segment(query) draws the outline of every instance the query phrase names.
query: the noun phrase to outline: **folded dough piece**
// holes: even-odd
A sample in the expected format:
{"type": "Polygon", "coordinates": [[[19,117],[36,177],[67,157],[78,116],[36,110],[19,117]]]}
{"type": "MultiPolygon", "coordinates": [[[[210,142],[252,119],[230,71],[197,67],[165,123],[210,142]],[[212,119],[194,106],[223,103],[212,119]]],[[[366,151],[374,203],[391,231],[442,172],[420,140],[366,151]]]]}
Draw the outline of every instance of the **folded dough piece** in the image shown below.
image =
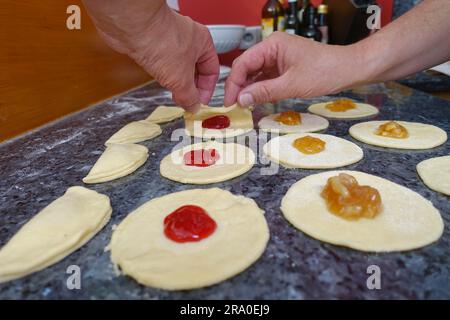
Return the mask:
{"type": "Polygon", "coordinates": [[[161,134],[162,130],[158,124],[152,123],[142,120],[140,121],[135,121],[128,124],[123,127],[107,140],[105,143],[106,147],[107,145],[114,144],[135,143],[151,139],[161,134]]]}
{"type": "Polygon", "coordinates": [[[159,106],[144,120],[154,123],[162,123],[169,122],[178,118],[182,117],[185,111],[183,108],[174,106],[159,106]]]}
{"type": "Polygon", "coordinates": [[[83,187],[76,186],[68,189],[64,195],[52,202],[23,226],[0,251],[0,283],[20,278],[45,268],[61,260],[85,244],[99,231],[106,225],[110,218],[112,212],[109,197],[83,187]]]}
{"type": "Polygon", "coordinates": [[[148,157],[148,150],[145,146],[134,144],[112,144],[107,146],[107,148],[94,165],[87,176],[83,180],[84,183],[97,183],[109,181],[125,176],[133,172],[145,163],[148,157]]]}

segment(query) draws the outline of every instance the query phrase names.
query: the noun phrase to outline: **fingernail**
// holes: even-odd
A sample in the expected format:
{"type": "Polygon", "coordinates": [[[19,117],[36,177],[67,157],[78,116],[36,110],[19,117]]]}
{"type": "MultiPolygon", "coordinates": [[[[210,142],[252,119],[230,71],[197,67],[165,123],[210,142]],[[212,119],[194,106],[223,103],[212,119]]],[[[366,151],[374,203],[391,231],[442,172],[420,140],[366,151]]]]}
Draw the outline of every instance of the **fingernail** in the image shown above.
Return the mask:
{"type": "Polygon", "coordinates": [[[245,107],[250,106],[254,104],[253,96],[249,93],[245,93],[240,95],[239,100],[240,105],[245,107]]]}

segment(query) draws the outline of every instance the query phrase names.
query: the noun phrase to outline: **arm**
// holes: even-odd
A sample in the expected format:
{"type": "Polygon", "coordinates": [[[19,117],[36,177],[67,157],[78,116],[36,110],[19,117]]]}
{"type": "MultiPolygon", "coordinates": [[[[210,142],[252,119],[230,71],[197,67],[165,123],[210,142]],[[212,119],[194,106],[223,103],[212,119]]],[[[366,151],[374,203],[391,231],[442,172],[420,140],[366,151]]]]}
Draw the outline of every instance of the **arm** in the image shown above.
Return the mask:
{"type": "Polygon", "coordinates": [[[311,97],[334,93],[359,85],[397,79],[450,59],[450,46],[449,35],[450,25],[450,5],[448,0],[424,0],[420,5],[368,38],[355,44],[347,46],[325,45],[302,38],[281,33],[276,33],[263,42],[248,50],[235,61],[225,87],[225,105],[232,105],[237,99],[242,106],[294,97],[311,97]]]}
{"type": "Polygon", "coordinates": [[[190,110],[195,109],[199,103],[208,103],[213,93],[219,73],[219,63],[209,32],[206,27],[176,13],[169,8],[164,0],[102,0],[83,0],[84,4],[88,11],[100,35],[110,47],[121,53],[129,55],[162,85],[172,91],[174,101],[190,110]]]}

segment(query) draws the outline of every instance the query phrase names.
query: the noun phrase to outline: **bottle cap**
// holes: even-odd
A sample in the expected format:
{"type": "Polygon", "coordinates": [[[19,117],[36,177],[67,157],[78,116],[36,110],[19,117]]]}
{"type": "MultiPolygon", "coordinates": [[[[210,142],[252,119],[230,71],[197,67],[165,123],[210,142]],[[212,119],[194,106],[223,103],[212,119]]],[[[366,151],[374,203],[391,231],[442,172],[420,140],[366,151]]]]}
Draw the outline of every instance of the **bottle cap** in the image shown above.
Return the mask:
{"type": "Polygon", "coordinates": [[[319,5],[318,9],[318,13],[321,14],[327,14],[328,12],[328,6],[324,4],[320,4],[322,5],[319,5]]]}

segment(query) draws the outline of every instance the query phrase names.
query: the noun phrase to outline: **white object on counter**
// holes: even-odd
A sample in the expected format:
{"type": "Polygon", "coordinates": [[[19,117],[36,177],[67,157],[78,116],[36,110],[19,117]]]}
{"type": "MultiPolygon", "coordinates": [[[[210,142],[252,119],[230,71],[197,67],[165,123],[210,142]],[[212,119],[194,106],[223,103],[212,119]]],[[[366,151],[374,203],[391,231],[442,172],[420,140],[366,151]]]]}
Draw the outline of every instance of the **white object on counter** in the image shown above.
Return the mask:
{"type": "Polygon", "coordinates": [[[207,25],[213,39],[214,45],[218,54],[226,53],[234,50],[238,48],[244,35],[246,28],[242,25],[207,25]]]}

